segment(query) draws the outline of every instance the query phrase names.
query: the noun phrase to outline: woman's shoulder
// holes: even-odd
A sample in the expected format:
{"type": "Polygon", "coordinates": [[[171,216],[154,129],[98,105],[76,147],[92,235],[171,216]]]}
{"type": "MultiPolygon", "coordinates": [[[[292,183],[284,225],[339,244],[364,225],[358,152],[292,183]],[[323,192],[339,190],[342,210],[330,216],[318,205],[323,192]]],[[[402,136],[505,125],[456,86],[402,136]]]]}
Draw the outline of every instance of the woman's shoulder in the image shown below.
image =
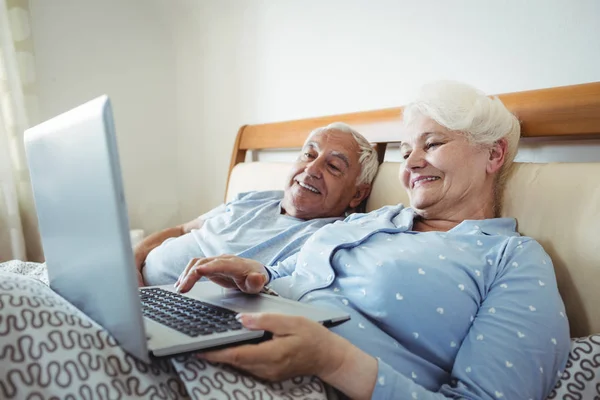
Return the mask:
{"type": "Polygon", "coordinates": [[[471,247],[474,251],[484,251],[491,266],[495,262],[498,273],[502,274],[506,273],[517,274],[528,266],[541,266],[540,271],[546,269],[552,269],[552,262],[548,254],[540,243],[534,238],[522,235],[518,232],[515,218],[494,218],[481,220],[466,220],[447,233],[455,235],[455,240],[464,241],[468,244],[472,242],[478,245],[471,247]]]}
{"type": "Polygon", "coordinates": [[[555,279],[554,268],[551,258],[544,248],[538,241],[531,237],[517,235],[508,237],[499,255],[498,276],[510,276],[514,278],[521,277],[529,279],[534,278],[541,278],[540,282],[544,282],[543,277],[554,280],[555,279]]]}

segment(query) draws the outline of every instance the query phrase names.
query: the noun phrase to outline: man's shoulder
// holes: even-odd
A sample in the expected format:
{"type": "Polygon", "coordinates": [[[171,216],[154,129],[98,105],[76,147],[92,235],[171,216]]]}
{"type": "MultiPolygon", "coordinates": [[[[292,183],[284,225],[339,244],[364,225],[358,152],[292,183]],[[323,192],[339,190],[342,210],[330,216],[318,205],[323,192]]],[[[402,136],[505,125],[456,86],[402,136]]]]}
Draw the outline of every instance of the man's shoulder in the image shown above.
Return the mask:
{"type": "Polygon", "coordinates": [[[375,210],[371,211],[367,213],[353,213],[346,217],[345,222],[351,222],[359,220],[375,219],[382,216],[386,216],[392,218],[396,216],[402,212],[408,209],[402,204],[395,205],[387,205],[375,210]]]}
{"type": "Polygon", "coordinates": [[[244,192],[237,194],[233,201],[235,202],[250,201],[265,201],[282,200],[284,195],[284,190],[270,190],[268,191],[252,191],[244,192]]]}

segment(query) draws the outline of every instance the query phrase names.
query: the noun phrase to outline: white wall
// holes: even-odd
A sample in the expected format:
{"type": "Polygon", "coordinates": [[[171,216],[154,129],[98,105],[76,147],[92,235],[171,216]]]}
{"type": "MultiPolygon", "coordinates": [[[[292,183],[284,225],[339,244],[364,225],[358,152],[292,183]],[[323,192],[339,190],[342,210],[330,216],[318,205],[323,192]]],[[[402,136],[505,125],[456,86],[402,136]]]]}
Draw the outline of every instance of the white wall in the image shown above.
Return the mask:
{"type": "MultiPolygon", "coordinates": [[[[231,3],[253,4],[251,8],[237,7],[232,13],[243,14],[245,24],[238,26],[240,35],[253,45],[253,54],[245,60],[242,81],[253,81],[251,97],[242,99],[253,122],[276,120],[401,105],[414,89],[426,81],[444,78],[464,80],[490,93],[531,89],[597,80],[600,76],[600,3],[595,0],[569,2],[557,0],[482,2],[477,0],[448,2],[444,1],[350,0],[300,1],[294,0],[238,2],[221,0],[222,8],[231,3]]],[[[216,42],[225,31],[217,26],[211,33],[216,42]]]]}
{"type": "Polygon", "coordinates": [[[234,139],[240,126],[253,119],[249,107],[255,94],[251,64],[257,55],[250,50],[256,45],[256,40],[252,33],[254,21],[250,16],[256,3],[249,1],[167,1],[157,0],[156,4],[163,9],[163,15],[169,19],[172,27],[176,66],[177,107],[176,121],[179,132],[177,155],[180,165],[178,180],[180,196],[179,203],[184,220],[189,220],[224,201],[225,185],[234,139]]]}
{"type": "MultiPolygon", "coordinates": [[[[600,2],[593,0],[566,1],[554,0],[484,2],[476,0],[447,1],[349,0],[306,1],[290,0],[180,1],[162,5],[170,11],[175,34],[174,43],[177,55],[180,142],[179,153],[183,161],[183,171],[207,171],[188,174],[189,197],[182,199],[182,215],[189,217],[222,201],[230,153],[237,127],[245,123],[267,122],[402,105],[419,85],[434,79],[454,79],[468,82],[490,93],[508,92],[596,81],[600,81],[600,2]]],[[[578,160],[579,148],[557,149],[551,146],[542,158],[526,149],[521,159],[549,160],[555,157],[578,160]]],[[[600,161],[600,145],[588,152],[588,157],[600,161]]]]}
{"type": "Polygon", "coordinates": [[[39,90],[39,112],[42,120],[49,118],[104,93],[111,97],[113,107],[125,189],[128,203],[131,226],[152,231],[180,222],[176,177],[178,173],[176,154],[177,142],[177,128],[175,124],[175,62],[171,36],[171,28],[153,6],[144,0],[102,0],[54,1],[30,0],[37,78],[39,90]]]}
{"type": "MultiPolygon", "coordinates": [[[[34,14],[34,36],[38,53],[38,68],[44,88],[43,108],[48,112],[85,97],[92,88],[105,87],[113,91],[130,207],[134,221],[145,226],[160,226],[175,219],[177,210],[184,221],[222,202],[233,140],[240,125],[402,105],[420,84],[437,79],[454,79],[468,82],[492,94],[588,82],[600,80],[600,3],[596,0],[515,0],[495,1],[465,0],[452,2],[428,0],[171,0],[103,2],[31,0],[34,14]],[[135,153],[135,142],[152,141],[145,154],[135,153]],[[82,73],[77,64],[91,69],[89,74],[82,73]],[[65,19],[62,13],[67,11],[76,17],[65,19]],[[152,97],[157,90],[165,97],[152,97]]],[[[572,147],[544,152],[549,159],[556,155],[578,161],[578,149],[572,147]]],[[[600,151],[590,151],[588,156],[600,161],[600,151]]],[[[531,157],[541,161],[536,152],[531,157]]]]}

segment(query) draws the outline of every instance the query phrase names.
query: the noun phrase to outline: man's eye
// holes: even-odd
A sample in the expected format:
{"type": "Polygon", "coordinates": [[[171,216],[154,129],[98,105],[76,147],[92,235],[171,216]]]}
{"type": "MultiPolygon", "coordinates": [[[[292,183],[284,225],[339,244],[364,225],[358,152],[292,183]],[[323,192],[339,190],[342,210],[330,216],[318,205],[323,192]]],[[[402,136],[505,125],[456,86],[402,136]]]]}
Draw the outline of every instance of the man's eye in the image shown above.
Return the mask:
{"type": "Polygon", "coordinates": [[[332,164],[329,164],[329,167],[335,171],[338,172],[340,171],[340,167],[339,169],[336,165],[332,164]]]}
{"type": "Polygon", "coordinates": [[[410,155],[410,153],[404,153],[402,156],[403,159],[406,160],[407,160],[410,155]]]}
{"type": "Polygon", "coordinates": [[[304,155],[305,158],[314,158],[314,157],[311,153],[307,152],[305,152],[304,155]]]}

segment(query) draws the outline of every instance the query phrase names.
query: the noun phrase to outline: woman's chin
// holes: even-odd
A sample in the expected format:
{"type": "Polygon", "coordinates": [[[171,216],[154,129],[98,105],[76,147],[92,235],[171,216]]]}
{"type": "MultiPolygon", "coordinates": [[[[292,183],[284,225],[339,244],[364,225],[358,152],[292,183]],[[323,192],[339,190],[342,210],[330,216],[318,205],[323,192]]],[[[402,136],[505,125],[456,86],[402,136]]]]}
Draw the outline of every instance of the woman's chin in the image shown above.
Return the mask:
{"type": "Polygon", "coordinates": [[[413,209],[418,210],[424,210],[432,206],[432,205],[436,203],[431,199],[425,197],[417,196],[410,199],[410,204],[413,209]]]}

